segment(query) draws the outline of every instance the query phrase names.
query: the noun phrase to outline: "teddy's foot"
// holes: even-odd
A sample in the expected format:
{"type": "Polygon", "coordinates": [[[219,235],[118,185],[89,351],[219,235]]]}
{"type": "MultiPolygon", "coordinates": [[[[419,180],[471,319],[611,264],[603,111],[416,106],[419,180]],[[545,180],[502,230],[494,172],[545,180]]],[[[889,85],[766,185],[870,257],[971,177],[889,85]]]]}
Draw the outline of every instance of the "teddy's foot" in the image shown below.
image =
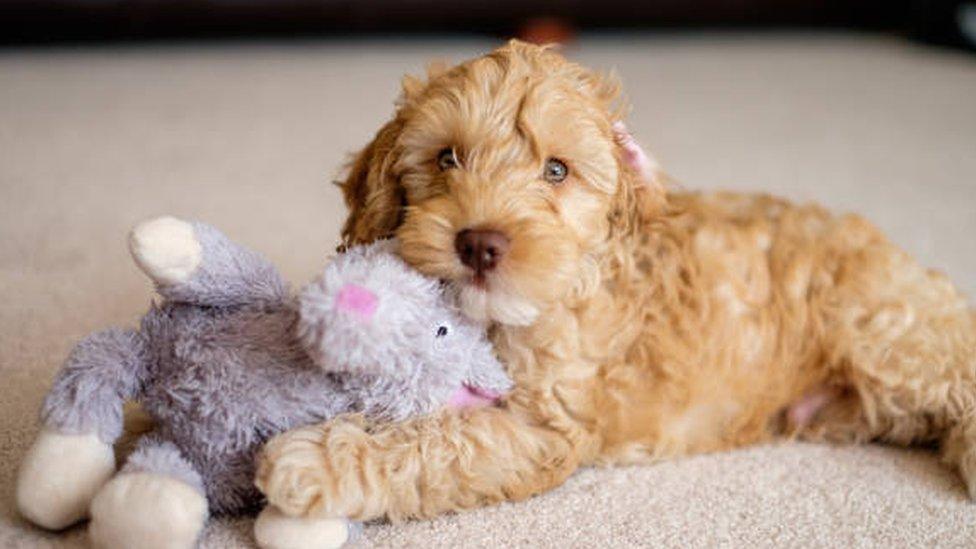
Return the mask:
{"type": "Polygon", "coordinates": [[[42,527],[54,530],[65,528],[87,516],[90,503],[95,495],[116,471],[113,448],[101,441],[95,434],[63,434],[48,430],[43,430],[26,455],[19,474],[16,492],[17,506],[23,517],[42,527]]]}
{"type": "Polygon", "coordinates": [[[202,261],[202,247],[194,232],[194,228],[190,223],[173,217],[164,216],[151,219],[138,224],[131,232],[129,238],[129,246],[131,254],[141,269],[157,284],[170,285],[186,282],[202,261]]]}
{"type": "Polygon", "coordinates": [[[188,484],[167,476],[142,472],[118,474],[96,496],[91,505],[91,522],[89,526],[89,537],[94,547],[109,549],[126,548],[155,549],[188,549],[193,548],[208,516],[207,502],[203,494],[188,484]]]}
{"type": "Polygon", "coordinates": [[[254,532],[257,543],[262,549],[329,549],[341,547],[354,538],[359,529],[357,525],[343,519],[305,518],[286,516],[273,506],[268,506],[259,515],[254,526],[254,532]]]}

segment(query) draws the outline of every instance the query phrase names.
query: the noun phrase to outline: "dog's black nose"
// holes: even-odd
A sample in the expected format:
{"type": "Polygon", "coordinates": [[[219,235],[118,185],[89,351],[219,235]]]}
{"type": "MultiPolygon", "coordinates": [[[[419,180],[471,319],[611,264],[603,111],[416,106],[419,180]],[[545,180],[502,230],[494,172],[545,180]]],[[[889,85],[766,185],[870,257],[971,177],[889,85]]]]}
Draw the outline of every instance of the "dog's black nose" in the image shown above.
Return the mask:
{"type": "Polygon", "coordinates": [[[498,231],[492,230],[467,229],[459,232],[455,240],[455,249],[462,263],[474,270],[476,275],[480,276],[494,269],[508,250],[510,246],[510,240],[506,235],[498,231]]]}

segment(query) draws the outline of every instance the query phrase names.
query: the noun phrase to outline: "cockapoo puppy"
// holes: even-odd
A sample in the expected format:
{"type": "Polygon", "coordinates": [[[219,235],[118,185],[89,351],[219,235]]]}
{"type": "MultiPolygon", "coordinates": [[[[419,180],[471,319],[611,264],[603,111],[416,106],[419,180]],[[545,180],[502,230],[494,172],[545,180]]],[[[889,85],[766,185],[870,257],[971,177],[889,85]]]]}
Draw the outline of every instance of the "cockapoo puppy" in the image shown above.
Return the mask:
{"type": "Polygon", "coordinates": [[[834,216],[817,206],[799,206],[769,196],[675,192],[623,130],[617,85],[548,49],[513,42],[489,54],[420,80],[408,77],[395,115],[357,157],[342,188],[351,211],[342,235],[349,245],[397,235],[407,263],[451,285],[465,314],[488,324],[494,345],[518,386],[501,406],[380,425],[340,420],[283,434],[266,446],[257,482],[272,504],[291,516],[347,516],[355,519],[425,517],[505,500],[520,500],[558,485],[580,466],[595,463],[648,463],[662,458],[728,449],[788,436],[837,441],[936,442],[976,497],[976,314],[944,276],[920,266],[869,223],[856,215],[834,216]]]}

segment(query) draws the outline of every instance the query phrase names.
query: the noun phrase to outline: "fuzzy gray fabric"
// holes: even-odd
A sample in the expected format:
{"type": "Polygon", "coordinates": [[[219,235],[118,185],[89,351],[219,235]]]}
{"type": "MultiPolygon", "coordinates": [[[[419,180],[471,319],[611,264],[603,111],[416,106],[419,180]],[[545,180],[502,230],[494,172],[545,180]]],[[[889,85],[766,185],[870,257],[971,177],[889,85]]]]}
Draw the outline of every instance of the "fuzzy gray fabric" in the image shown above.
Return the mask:
{"type": "Polygon", "coordinates": [[[123,433],[122,401],[139,396],[149,375],[150,351],[147,347],[145,338],[136,331],[113,328],[90,335],[77,344],[68,356],[43,403],[41,411],[41,424],[66,433],[96,433],[103,442],[111,444],[123,433]]]}
{"type": "MultiPolygon", "coordinates": [[[[201,475],[193,465],[184,457],[179,446],[156,433],[150,433],[139,438],[135,449],[127,458],[121,472],[126,473],[145,472],[168,476],[185,483],[201,493],[205,493],[207,488],[201,475]]],[[[209,484],[214,485],[213,480],[209,484]]]]}
{"type": "Polygon", "coordinates": [[[253,250],[234,244],[215,228],[205,223],[195,222],[193,228],[195,237],[202,247],[205,259],[195,270],[191,278],[180,284],[156,284],[156,290],[166,300],[173,303],[186,303],[209,307],[226,308],[245,306],[252,308],[268,307],[277,310],[287,298],[288,288],[273,265],[253,250]]]}
{"type": "Polygon", "coordinates": [[[342,413],[359,412],[378,419],[399,420],[447,405],[456,392],[468,390],[502,394],[512,385],[494,354],[482,328],[464,320],[442,293],[439,283],[409,268],[397,255],[394,241],[353,248],[329,262],[322,274],[293,299],[273,266],[259,254],[234,243],[210,226],[196,221],[192,230],[202,249],[202,260],[186,281],[156,285],[164,301],[148,310],[138,331],[113,329],[90,335],[74,348],[43,403],[42,424],[52,431],[75,434],[96,432],[109,445],[121,434],[123,400],[137,400],[154,422],[154,432],[141,441],[123,469],[170,475],[204,491],[212,513],[223,515],[255,510],[262,500],[253,483],[256,453],[266,439],[294,427],[319,422],[342,413]],[[347,290],[368,296],[377,307],[369,318],[342,306],[342,297],[347,290]]]}
{"type": "MultiPolygon", "coordinates": [[[[37,428],[35,412],[60,363],[80,337],[110,325],[133,325],[146,309],[148,286],[125,252],[123,234],[135,221],[163,213],[208,220],[266,255],[288,280],[305,281],[317,276],[336,243],[346,207],[330,182],[350,151],[362,147],[388,117],[403,72],[421,74],[429,59],[459,60],[498,45],[493,39],[334,40],[21,49],[0,54],[0,442],[0,547],[80,549],[88,547],[85,524],[56,534],[37,529],[16,515],[12,498],[16,469],[37,428]]],[[[925,264],[946,271],[969,295],[976,295],[976,154],[976,59],[958,52],[927,48],[893,37],[847,33],[656,33],[583,38],[567,52],[592,67],[618,69],[633,107],[627,127],[688,188],[762,191],[865,214],[925,264]]],[[[976,510],[955,472],[941,465],[934,452],[870,445],[849,447],[784,443],[642,466],[583,469],[557,489],[527,501],[498,505],[425,521],[367,524],[359,546],[380,548],[541,547],[971,547],[976,536],[976,510]]],[[[200,549],[252,548],[251,518],[211,520],[200,549]]]]}

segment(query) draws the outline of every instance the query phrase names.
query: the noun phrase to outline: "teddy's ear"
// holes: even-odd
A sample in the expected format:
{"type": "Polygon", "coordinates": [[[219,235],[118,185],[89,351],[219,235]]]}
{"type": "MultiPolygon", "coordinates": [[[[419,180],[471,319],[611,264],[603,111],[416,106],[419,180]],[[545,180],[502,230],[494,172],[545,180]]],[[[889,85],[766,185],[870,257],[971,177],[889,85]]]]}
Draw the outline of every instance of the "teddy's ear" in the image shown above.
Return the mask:
{"type": "Polygon", "coordinates": [[[666,209],[666,194],[669,178],[652,157],[648,155],[627,129],[623,123],[618,121],[613,126],[614,137],[618,162],[618,184],[611,215],[611,225],[615,234],[631,232],[662,215],[666,209]]]}
{"type": "Polygon", "coordinates": [[[342,231],[342,238],[345,245],[368,243],[380,238],[391,236],[402,220],[404,195],[398,179],[391,169],[395,159],[394,148],[403,123],[396,117],[380,129],[371,143],[358,153],[350,165],[346,179],[340,183],[346,205],[350,210],[342,231]]]}

